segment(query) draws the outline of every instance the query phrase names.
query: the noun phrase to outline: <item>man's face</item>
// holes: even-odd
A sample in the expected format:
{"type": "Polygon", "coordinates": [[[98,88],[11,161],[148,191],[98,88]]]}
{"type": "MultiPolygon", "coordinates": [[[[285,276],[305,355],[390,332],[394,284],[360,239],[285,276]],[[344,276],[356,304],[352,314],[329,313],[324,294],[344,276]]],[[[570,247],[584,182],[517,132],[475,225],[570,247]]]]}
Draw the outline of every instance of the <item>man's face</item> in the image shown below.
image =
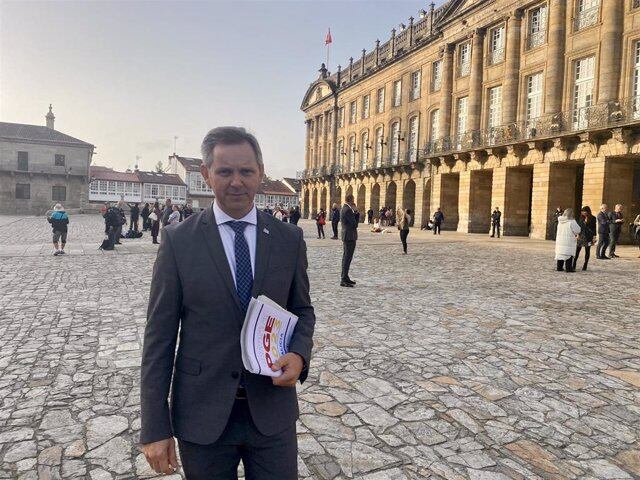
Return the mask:
{"type": "Polygon", "coordinates": [[[229,145],[221,144],[215,147],[213,153],[213,161],[210,167],[201,166],[201,172],[206,182],[211,188],[221,209],[229,215],[235,218],[240,218],[246,215],[253,208],[254,198],[258,191],[263,177],[264,171],[263,167],[258,164],[255,153],[249,143],[244,142],[240,144],[229,145]]]}
{"type": "Polygon", "coordinates": [[[172,205],[171,204],[171,199],[166,198],[168,199],[165,200],[165,205],[168,206],[172,205]]]}
{"type": "Polygon", "coordinates": [[[616,205],[615,210],[617,212],[622,212],[623,206],[621,205],[616,205]]]}
{"type": "Polygon", "coordinates": [[[607,210],[607,206],[608,205],[604,204],[602,205],[601,206],[601,211],[604,212],[607,210]]]}

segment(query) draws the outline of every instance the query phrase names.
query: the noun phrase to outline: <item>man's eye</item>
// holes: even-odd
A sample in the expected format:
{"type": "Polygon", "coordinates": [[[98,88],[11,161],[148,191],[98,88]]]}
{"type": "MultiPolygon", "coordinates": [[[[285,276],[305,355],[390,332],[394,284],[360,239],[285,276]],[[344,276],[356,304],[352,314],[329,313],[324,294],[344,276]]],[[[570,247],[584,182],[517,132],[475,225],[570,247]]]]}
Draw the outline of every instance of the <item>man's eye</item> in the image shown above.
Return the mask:
{"type": "Polygon", "coordinates": [[[254,171],[250,169],[246,169],[241,171],[242,175],[247,176],[248,176],[252,175],[254,171]]]}

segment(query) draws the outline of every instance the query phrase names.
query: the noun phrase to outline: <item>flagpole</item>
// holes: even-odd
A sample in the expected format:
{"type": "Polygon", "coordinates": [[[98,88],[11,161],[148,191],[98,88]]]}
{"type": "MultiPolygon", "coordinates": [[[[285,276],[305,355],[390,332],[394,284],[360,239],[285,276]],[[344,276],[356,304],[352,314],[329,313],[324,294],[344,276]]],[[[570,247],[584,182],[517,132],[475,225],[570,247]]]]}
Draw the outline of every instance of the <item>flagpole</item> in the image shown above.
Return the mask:
{"type": "Polygon", "coordinates": [[[327,45],[327,49],[326,66],[327,70],[329,70],[329,57],[330,43],[328,43],[327,45]]]}

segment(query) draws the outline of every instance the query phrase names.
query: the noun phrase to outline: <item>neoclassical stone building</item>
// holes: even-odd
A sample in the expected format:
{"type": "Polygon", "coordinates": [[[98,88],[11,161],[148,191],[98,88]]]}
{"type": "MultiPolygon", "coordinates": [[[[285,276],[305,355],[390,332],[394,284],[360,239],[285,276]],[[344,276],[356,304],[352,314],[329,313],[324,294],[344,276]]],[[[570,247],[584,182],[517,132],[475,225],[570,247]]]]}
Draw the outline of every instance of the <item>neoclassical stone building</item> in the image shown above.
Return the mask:
{"type": "Polygon", "coordinates": [[[640,0],[451,0],[435,10],[433,6],[391,33],[390,39],[367,50],[331,75],[323,65],[318,79],[310,85],[301,105],[307,120],[305,170],[298,173],[303,182],[302,208],[306,217],[353,192],[360,209],[403,206],[415,211],[415,226],[425,223],[438,206],[446,213],[445,228],[462,232],[488,232],[492,207],[501,207],[505,234],[549,238],[554,207],[589,205],[596,211],[601,203],[624,203],[629,221],[640,211],[640,0]]]}

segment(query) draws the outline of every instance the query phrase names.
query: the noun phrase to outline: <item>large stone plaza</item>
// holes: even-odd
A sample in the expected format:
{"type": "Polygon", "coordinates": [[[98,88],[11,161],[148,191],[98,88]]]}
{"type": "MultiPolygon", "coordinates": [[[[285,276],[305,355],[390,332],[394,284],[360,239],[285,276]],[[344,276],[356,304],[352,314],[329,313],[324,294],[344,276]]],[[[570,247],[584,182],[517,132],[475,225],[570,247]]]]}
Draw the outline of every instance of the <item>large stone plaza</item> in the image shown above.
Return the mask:
{"type": "MultiPolygon", "coordinates": [[[[588,272],[556,273],[552,243],[512,237],[498,240],[479,235],[445,232],[440,238],[414,229],[409,236],[409,255],[403,256],[396,232],[372,235],[364,225],[352,268],[356,289],[339,287],[341,242],[316,239],[314,223],[302,222],[307,238],[312,297],[317,317],[314,354],[307,383],[298,386],[301,414],[298,426],[301,479],[462,479],[483,480],[530,479],[640,479],[640,261],[637,247],[619,247],[619,260],[604,262],[592,258],[588,272]]],[[[147,235],[139,240],[126,240],[114,253],[97,250],[104,229],[100,216],[72,216],[66,257],[51,256],[50,227],[43,217],[0,217],[0,478],[39,479],[79,478],[97,480],[153,477],[137,444],[140,421],[139,396],[139,362],[155,248],[147,235]]]]}

